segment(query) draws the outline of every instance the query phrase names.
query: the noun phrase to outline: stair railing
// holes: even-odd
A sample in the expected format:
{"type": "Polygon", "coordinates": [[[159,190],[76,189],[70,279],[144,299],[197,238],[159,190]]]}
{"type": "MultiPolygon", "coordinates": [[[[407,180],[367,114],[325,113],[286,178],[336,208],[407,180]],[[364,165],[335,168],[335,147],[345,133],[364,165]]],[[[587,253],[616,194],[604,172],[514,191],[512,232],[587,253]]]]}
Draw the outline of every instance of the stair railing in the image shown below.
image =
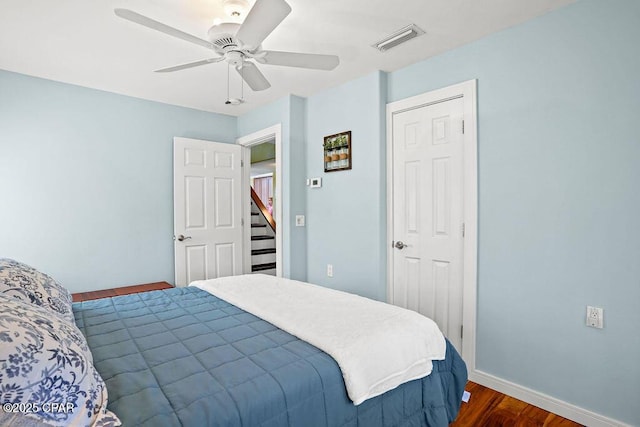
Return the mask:
{"type": "Polygon", "coordinates": [[[273,231],[276,232],[276,225],[275,221],[273,217],[268,210],[252,187],[251,188],[251,198],[267,221],[273,231]]]}

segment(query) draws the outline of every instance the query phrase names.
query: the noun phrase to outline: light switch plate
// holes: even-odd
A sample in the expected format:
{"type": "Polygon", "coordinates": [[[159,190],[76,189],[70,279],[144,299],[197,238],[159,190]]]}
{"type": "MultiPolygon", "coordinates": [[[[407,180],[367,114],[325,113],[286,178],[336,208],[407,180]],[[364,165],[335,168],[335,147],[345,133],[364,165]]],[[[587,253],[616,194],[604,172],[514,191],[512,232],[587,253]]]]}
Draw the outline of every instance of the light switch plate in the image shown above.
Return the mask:
{"type": "Polygon", "coordinates": [[[311,178],[311,183],[310,187],[313,188],[318,188],[322,187],[322,178],[311,178]]]}
{"type": "Polygon", "coordinates": [[[296,215],[295,219],[295,223],[296,227],[304,227],[305,225],[305,216],[303,215],[296,215]]]}

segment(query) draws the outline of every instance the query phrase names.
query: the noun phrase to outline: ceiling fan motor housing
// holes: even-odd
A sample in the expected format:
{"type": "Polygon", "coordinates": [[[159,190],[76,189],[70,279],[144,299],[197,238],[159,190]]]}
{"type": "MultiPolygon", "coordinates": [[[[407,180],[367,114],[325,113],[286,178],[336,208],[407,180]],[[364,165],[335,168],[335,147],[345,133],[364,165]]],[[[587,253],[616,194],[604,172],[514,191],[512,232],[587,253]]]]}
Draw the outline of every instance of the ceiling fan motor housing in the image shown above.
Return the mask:
{"type": "Polygon", "coordinates": [[[231,23],[221,23],[213,26],[209,29],[208,34],[209,40],[222,52],[227,52],[231,50],[235,50],[239,48],[239,44],[235,37],[235,35],[239,27],[239,24],[231,23]]]}
{"type": "Polygon", "coordinates": [[[241,52],[236,51],[232,51],[227,53],[226,58],[227,62],[232,65],[236,67],[241,67],[243,63],[243,56],[241,52]]]}

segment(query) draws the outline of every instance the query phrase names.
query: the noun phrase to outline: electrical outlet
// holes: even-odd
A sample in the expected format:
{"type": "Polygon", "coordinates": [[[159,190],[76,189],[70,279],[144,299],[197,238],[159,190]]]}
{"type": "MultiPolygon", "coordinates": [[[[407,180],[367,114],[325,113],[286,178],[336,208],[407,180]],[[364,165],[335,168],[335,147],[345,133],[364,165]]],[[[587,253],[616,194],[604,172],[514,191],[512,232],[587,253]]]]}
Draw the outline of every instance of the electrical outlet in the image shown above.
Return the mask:
{"type": "Polygon", "coordinates": [[[596,328],[601,329],[603,328],[603,309],[598,307],[587,306],[586,321],[587,326],[596,328]]]}
{"type": "Polygon", "coordinates": [[[332,264],[327,264],[327,276],[329,277],[333,277],[333,268],[332,264]]]}

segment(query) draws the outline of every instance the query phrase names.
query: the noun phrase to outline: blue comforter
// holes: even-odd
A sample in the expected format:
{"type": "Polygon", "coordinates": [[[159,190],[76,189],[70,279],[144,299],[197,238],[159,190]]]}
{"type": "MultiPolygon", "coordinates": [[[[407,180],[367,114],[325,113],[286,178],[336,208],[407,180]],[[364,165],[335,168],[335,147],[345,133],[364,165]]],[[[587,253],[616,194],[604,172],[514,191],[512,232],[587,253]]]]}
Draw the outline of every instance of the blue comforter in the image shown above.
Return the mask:
{"type": "Polygon", "coordinates": [[[447,341],[447,358],[442,361],[434,361],[432,375],[412,381],[355,407],[347,396],[340,369],[331,357],[317,348],[234,306],[200,289],[189,287],[117,297],[72,304],[76,323],[85,335],[93,354],[94,364],[106,383],[109,394],[109,409],[117,414],[126,426],[286,426],[290,427],[335,426],[446,426],[456,417],[467,378],[466,366],[455,350],[447,341]]]}

